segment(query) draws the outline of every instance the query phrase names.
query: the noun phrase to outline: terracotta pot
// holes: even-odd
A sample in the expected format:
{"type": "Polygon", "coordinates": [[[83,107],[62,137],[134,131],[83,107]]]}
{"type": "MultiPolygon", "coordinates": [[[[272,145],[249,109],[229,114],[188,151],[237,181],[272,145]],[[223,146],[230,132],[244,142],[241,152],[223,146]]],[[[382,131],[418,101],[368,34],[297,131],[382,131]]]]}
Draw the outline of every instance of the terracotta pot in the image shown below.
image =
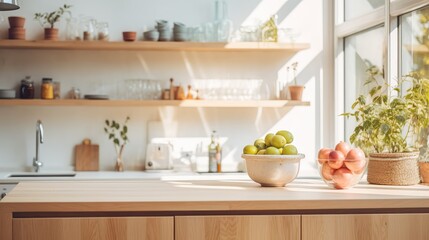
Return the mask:
{"type": "Polygon", "coordinates": [[[123,32],[123,40],[126,41],[135,41],[136,39],[136,32],[130,31],[125,31],[127,32],[123,32]]]}
{"type": "Polygon", "coordinates": [[[301,101],[302,99],[302,94],[305,87],[304,86],[296,85],[290,85],[289,88],[291,100],[296,100],[301,101]]]}
{"type": "Polygon", "coordinates": [[[10,28],[8,32],[9,33],[8,36],[9,39],[14,39],[25,40],[25,29],[23,28],[10,28]]]}
{"type": "Polygon", "coordinates": [[[58,34],[59,30],[55,28],[45,28],[44,31],[44,36],[45,40],[58,40],[58,34]]]}
{"type": "Polygon", "coordinates": [[[10,17],[8,17],[10,28],[23,28],[25,23],[25,19],[24,17],[12,16],[10,17]]]}
{"type": "Polygon", "coordinates": [[[429,162],[419,162],[419,166],[421,179],[422,183],[429,183],[429,162]]]}

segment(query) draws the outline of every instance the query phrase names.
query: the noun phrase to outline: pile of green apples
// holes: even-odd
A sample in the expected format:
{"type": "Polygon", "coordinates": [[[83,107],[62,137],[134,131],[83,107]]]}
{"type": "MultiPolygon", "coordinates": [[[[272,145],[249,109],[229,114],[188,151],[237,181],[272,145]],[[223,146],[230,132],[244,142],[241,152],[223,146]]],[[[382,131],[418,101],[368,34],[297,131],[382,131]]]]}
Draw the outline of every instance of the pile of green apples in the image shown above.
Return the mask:
{"type": "Polygon", "coordinates": [[[264,139],[256,139],[253,145],[246,145],[243,149],[243,154],[258,155],[297,155],[298,151],[296,147],[291,144],[294,138],[291,132],[284,130],[279,130],[276,134],[270,133],[267,134],[264,139]]]}

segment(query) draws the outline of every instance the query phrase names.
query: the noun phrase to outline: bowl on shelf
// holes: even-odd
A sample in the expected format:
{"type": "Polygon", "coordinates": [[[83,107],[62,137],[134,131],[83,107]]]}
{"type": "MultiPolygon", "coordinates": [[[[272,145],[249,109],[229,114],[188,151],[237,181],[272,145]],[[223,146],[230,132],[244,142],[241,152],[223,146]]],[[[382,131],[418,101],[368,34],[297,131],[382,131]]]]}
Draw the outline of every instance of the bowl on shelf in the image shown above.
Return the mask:
{"type": "Polygon", "coordinates": [[[263,187],[283,187],[294,180],[298,174],[299,171],[300,161],[305,158],[305,154],[291,155],[259,155],[243,154],[242,157],[246,162],[247,173],[252,180],[258,183],[263,187]]]}
{"type": "Polygon", "coordinates": [[[0,99],[12,99],[16,98],[16,91],[13,89],[0,89],[0,99]]]}
{"type": "Polygon", "coordinates": [[[135,41],[136,39],[136,35],[138,34],[134,31],[124,31],[123,34],[123,40],[126,41],[135,41]]]}
{"type": "Polygon", "coordinates": [[[324,159],[318,159],[317,162],[318,167],[318,171],[323,181],[329,186],[333,188],[340,189],[345,189],[350,188],[357,184],[365,173],[367,168],[368,162],[368,158],[353,160],[349,159],[342,160],[324,159]]]}

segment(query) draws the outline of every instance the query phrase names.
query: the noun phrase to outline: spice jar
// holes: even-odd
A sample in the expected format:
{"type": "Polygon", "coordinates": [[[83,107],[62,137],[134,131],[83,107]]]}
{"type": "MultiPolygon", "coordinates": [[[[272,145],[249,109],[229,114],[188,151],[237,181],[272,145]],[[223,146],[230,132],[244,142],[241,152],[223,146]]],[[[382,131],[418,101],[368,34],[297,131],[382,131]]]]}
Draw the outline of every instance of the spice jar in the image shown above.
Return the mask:
{"type": "Polygon", "coordinates": [[[41,94],[41,98],[44,99],[52,99],[54,98],[54,94],[52,78],[44,78],[42,79],[41,94]]]}
{"type": "Polygon", "coordinates": [[[31,81],[29,76],[28,75],[25,79],[21,80],[20,93],[20,98],[23,99],[33,99],[34,97],[34,86],[33,81],[31,81]]]}

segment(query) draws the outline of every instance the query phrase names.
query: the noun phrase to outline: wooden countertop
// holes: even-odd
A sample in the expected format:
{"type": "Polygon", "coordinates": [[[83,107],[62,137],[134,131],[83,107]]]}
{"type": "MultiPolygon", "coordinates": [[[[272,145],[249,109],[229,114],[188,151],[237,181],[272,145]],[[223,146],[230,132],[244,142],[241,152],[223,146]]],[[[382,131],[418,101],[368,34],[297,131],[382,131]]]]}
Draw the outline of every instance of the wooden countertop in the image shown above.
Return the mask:
{"type": "Polygon", "coordinates": [[[115,181],[93,181],[33,182],[20,182],[0,203],[0,239],[12,239],[13,218],[31,218],[46,217],[51,218],[90,217],[153,216],[219,215],[276,215],[327,214],[398,213],[429,213],[429,186],[425,185],[405,186],[385,186],[362,183],[348,190],[340,190],[330,189],[322,180],[297,179],[285,187],[273,188],[263,188],[250,180],[191,180],[115,181]]]}
{"type": "Polygon", "coordinates": [[[181,211],[266,211],[279,210],[286,211],[295,210],[388,209],[396,209],[429,208],[429,186],[425,185],[403,186],[394,186],[372,185],[365,183],[358,184],[353,188],[345,190],[332,189],[320,180],[307,179],[297,179],[285,187],[275,188],[263,188],[251,181],[243,180],[207,180],[153,181],[86,181],[72,182],[22,182],[0,202],[0,207],[7,208],[13,211],[32,212],[36,211],[51,212],[60,211],[64,212],[85,211],[181,211]]]}

